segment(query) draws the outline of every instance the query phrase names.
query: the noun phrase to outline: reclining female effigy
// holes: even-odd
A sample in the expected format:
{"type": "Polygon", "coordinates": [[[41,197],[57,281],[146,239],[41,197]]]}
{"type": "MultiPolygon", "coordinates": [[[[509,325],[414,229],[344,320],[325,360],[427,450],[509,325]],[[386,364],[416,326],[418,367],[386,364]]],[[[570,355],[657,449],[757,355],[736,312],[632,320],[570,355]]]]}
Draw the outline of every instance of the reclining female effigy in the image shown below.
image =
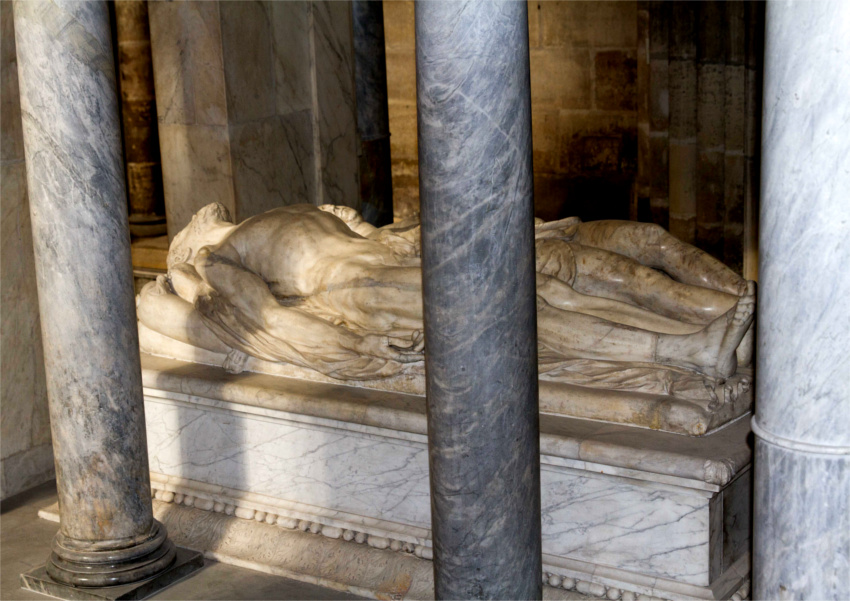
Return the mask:
{"type": "MultiPolygon", "coordinates": [[[[168,257],[168,275],[145,287],[140,295],[139,318],[142,325],[168,338],[227,357],[222,363],[231,372],[240,372],[251,358],[262,362],[291,364],[348,382],[367,381],[374,387],[401,374],[422,381],[423,339],[419,225],[416,217],[378,229],[365,222],[356,211],[346,207],[299,205],[279,208],[234,225],[223,205],[213,204],[202,209],[172,243],[168,257]]],[[[755,284],[744,280],[714,258],[653,225],[621,221],[582,222],[576,218],[536,223],[539,362],[542,380],[613,391],[671,396],[715,408],[749,391],[749,375],[744,370],[751,360],[755,284]]],[[[493,295],[511,293],[494,289],[493,295]]]]}

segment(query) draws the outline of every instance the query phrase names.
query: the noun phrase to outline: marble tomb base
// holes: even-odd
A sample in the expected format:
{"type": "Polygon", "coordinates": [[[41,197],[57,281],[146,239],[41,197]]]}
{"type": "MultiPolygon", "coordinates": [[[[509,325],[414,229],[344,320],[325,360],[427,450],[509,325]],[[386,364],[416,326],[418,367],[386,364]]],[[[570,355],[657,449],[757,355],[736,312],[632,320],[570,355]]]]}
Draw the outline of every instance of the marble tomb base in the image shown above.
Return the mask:
{"type": "MultiPolygon", "coordinates": [[[[211,557],[378,598],[426,598],[433,595],[428,468],[425,405],[423,397],[256,373],[228,374],[221,368],[142,354],[142,362],[152,487],[157,501],[156,516],[164,521],[177,544],[204,551],[211,557]]],[[[746,595],[749,575],[751,496],[749,414],[706,436],[694,437],[553,415],[541,415],[542,510],[544,579],[551,587],[627,601],[641,595],[667,599],[726,599],[746,595]]]]}

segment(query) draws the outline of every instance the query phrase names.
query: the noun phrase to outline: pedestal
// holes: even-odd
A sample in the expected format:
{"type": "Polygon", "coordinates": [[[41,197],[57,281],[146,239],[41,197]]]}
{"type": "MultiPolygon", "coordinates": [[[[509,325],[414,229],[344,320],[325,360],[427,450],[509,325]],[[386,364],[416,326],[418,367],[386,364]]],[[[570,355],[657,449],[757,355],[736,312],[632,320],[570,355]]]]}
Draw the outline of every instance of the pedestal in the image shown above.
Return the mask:
{"type": "Polygon", "coordinates": [[[128,584],[104,587],[77,587],[58,582],[51,578],[43,566],[32,570],[21,575],[21,588],[61,599],[87,601],[108,601],[144,599],[151,596],[184,578],[203,566],[203,554],[178,547],[174,563],[170,567],[151,578],[128,584]]]}
{"type": "MultiPolygon", "coordinates": [[[[433,557],[425,400],[417,396],[250,373],[232,375],[213,367],[142,355],[153,487],[156,491],[157,517],[167,524],[176,543],[206,550],[214,558],[348,590],[377,598],[392,584],[402,590],[399,598],[426,598],[433,593],[430,565],[422,569],[416,561],[433,557]]],[[[555,590],[582,590],[624,599],[641,594],[667,599],[727,599],[748,580],[751,502],[749,429],[747,416],[712,434],[697,438],[597,422],[545,415],[541,419],[542,538],[543,564],[540,576],[555,590]]]]}

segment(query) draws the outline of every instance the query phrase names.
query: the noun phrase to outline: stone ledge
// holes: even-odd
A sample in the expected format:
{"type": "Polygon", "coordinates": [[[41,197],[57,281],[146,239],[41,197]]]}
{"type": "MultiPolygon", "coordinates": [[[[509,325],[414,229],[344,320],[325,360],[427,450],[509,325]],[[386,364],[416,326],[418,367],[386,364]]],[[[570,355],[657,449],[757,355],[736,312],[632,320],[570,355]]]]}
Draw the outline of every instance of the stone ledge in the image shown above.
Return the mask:
{"type": "Polygon", "coordinates": [[[62,599],[77,601],[109,601],[145,599],[190,576],[194,572],[201,569],[204,563],[202,553],[177,547],[175,559],[171,566],[155,576],[134,583],[115,586],[87,588],[69,585],[57,582],[48,575],[43,565],[20,575],[22,589],[62,599]]]}
{"type": "MultiPolygon", "coordinates": [[[[255,414],[286,412],[297,415],[300,422],[306,417],[333,420],[336,428],[341,420],[349,427],[380,428],[419,442],[426,442],[427,424],[424,398],[415,395],[297,379],[289,377],[247,372],[233,375],[213,366],[142,354],[143,379],[146,397],[176,399],[209,405],[226,404],[228,408],[255,414]]],[[[601,422],[546,414],[541,414],[541,454],[555,458],[583,462],[569,467],[600,467],[599,471],[644,479],[659,475],[658,480],[670,484],[717,491],[748,466],[753,455],[746,440],[749,434],[749,413],[742,416],[719,430],[703,437],[687,437],[676,434],[601,422]]]]}

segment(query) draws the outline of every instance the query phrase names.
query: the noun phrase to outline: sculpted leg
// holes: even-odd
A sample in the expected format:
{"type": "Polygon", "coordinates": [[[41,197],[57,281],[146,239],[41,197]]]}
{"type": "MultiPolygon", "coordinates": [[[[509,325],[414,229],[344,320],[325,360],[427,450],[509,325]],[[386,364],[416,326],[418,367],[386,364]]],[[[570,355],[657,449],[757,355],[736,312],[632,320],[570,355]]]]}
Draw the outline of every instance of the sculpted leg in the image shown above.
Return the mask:
{"type": "Polygon", "coordinates": [[[737,368],[735,351],[753,320],[755,304],[753,295],[746,293],[731,310],[695,333],[685,334],[662,334],[612,322],[594,316],[559,310],[538,297],[538,339],[540,344],[567,358],[585,358],[614,361],[657,363],[694,369],[711,376],[723,378],[731,376],[737,368]]]}
{"type": "Polygon", "coordinates": [[[653,362],[659,334],[612,322],[593,316],[559,309],[550,305],[538,295],[538,342],[542,347],[550,349],[567,359],[593,359],[617,361],[653,362]]]}
{"type": "Polygon", "coordinates": [[[729,311],[737,301],[737,296],[705,287],[678,282],[658,271],[626,256],[597,248],[572,243],[571,247],[575,256],[576,274],[573,286],[576,290],[585,294],[610,298],[639,306],[666,317],[691,323],[704,325],[729,311]]]}
{"type": "Polygon", "coordinates": [[[680,282],[722,291],[730,295],[741,296],[746,292],[746,281],[718,260],[693,246],[679,240],[657,225],[625,221],[605,220],[581,224],[572,242],[625,255],[646,266],[661,269],[680,282]]]}
{"type": "Polygon", "coordinates": [[[750,283],[745,292],[733,309],[707,326],[699,332],[686,336],[659,335],[656,357],[658,362],[667,363],[700,370],[709,375],[722,378],[727,378],[733,375],[737,368],[736,350],[753,322],[755,311],[755,285],[750,283]]]}
{"type": "Polygon", "coordinates": [[[702,326],[689,323],[663,316],[643,308],[624,302],[601,297],[585,295],[577,291],[567,284],[557,278],[538,272],[537,277],[537,293],[550,305],[560,310],[580,313],[653,332],[672,334],[684,334],[693,333],[700,330],[702,326]]]}

